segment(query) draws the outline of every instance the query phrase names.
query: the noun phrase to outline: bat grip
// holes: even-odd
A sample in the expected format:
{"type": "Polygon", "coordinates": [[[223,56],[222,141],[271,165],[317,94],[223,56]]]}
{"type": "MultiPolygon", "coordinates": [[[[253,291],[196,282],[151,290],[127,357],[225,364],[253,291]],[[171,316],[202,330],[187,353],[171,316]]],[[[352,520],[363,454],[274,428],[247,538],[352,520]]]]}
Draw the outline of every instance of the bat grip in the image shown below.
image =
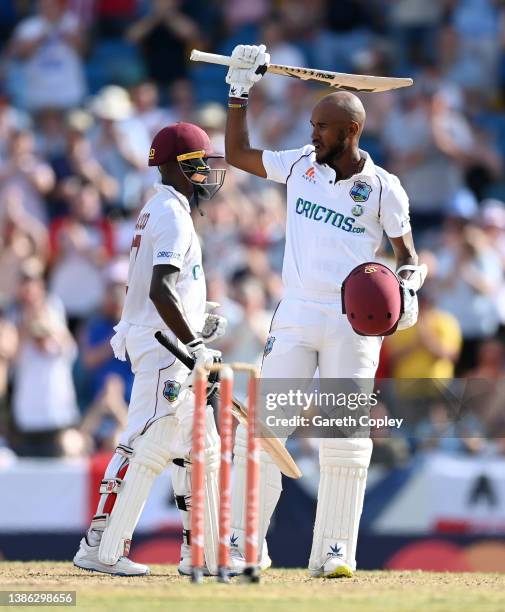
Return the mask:
{"type": "Polygon", "coordinates": [[[187,367],[191,370],[193,370],[195,364],[195,360],[188,354],[182,349],[168,338],[163,332],[157,331],[154,336],[159,343],[171,353],[187,367]]]}
{"type": "Polygon", "coordinates": [[[190,57],[191,61],[196,61],[215,64],[227,66],[239,67],[248,67],[248,66],[234,60],[229,56],[227,56],[216,54],[199,51],[194,49],[191,53],[190,57]]]}

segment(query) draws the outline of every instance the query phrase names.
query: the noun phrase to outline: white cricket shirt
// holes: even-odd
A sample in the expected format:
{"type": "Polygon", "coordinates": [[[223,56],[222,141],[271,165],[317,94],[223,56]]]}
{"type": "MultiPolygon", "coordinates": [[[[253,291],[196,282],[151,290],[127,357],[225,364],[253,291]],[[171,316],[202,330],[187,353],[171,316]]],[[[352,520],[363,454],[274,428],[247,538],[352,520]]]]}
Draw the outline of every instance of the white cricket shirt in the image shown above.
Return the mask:
{"type": "Polygon", "coordinates": [[[170,186],[156,184],[157,192],[142,209],[137,220],[130,255],[127,293],[122,315],[122,320],[128,323],[163,330],[168,329],[155,307],[149,296],[152,273],[154,265],[172,265],[180,270],[176,288],[190,323],[197,331],[203,328],[206,294],[206,287],[202,264],[202,256],[200,244],[190,214],[190,208],[187,198],[170,186]]]}
{"type": "Polygon", "coordinates": [[[316,163],[314,146],[308,145],[300,149],[276,152],[264,150],[262,160],[269,180],[287,184],[287,225],[282,277],[286,290],[301,290],[312,293],[337,294],[344,279],[354,267],[367,261],[373,261],[384,231],[390,237],[398,237],[410,232],[409,207],[408,197],[397,177],[374,164],[366,152],[360,151],[366,160],[362,171],[347,179],[335,182],[336,172],[327,165],[316,163]]]}

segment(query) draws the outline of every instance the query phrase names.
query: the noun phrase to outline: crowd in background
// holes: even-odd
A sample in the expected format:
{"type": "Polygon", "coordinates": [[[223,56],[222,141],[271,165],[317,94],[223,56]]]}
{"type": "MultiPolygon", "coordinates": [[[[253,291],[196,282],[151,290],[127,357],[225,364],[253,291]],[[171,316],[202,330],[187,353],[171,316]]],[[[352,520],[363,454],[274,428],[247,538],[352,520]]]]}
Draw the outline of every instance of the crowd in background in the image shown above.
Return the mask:
{"type": "MultiPolygon", "coordinates": [[[[505,9],[498,0],[315,0],[225,0],[2,0],[0,7],[0,344],[0,445],[9,446],[19,455],[79,455],[112,448],[125,421],[132,377],[128,364],[114,360],[109,341],[124,300],[129,251],[136,217],[158,179],[157,169],[146,166],[151,139],[161,127],[178,120],[193,121],[209,132],[216,148],[223,150],[227,89],[223,67],[188,62],[191,47],[229,55],[235,44],[264,42],[276,63],[341,71],[414,77],[414,88],[361,96],[368,115],[361,143],[377,164],[398,175],[410,198],[412,223],[419,253],[431,272],[421,295],[421,313],[417,326],[386,339],[379,369],[380,377],[452,379],[458,377],[499,381],[505,377],[505,9]]],[[[202,242],[209,299],[221,303],[220,312],[229,319],[229,332],[218,344],[226,359],[260,363],[272,313],[281,295],[281,271],[286,219],[284,193],[275,185],[229,168],[223,189],[193,217],[202,242]]],[[[310,111],[327,88],[269,74],[253,88],[247,117],[254,147],[272,149],[296,148],[310,142],[310,111]]],[[[444,406],[433,402],[411,434],[424,440],[416,445],[453,451],[505,453],[505,418],[495,394],[491,411],[467,425],[467,435],[455,442],[444,424],[444,406]]],[[[391,440],[378,439],[374,458],[390,464],[408,458],[414,447],[410,441],[393,436],[391,440]]],[[[386,240],[378,256],[394,265],[386,240]]]]}

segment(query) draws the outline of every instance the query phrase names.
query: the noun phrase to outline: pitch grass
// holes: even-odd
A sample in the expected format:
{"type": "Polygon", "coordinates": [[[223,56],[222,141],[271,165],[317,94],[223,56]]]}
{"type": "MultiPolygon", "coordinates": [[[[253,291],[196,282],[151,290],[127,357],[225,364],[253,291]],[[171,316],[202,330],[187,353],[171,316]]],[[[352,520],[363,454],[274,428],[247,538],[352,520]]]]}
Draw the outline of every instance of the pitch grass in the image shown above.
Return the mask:
{"type": "MultiPolygon", "coordinates": [[[[0,590],[75,590],[77,594],[77,609],[110,612],[165,610],[177,612],[232,612],[252,611],[256,612],[334,610],[341,612],[503,612],[505,608],[505,574],[462,573],[458,574],[421,572],[359,571],[353,579],[323,580],[309,578],[305,569],[271,569],[263,574],[261,584],[252,585],[242,584],[235,578],[230,585],[219,584],[208,578],[203,585],[191,585],[186,578],[179,577],[174,566],[153,565],[150,577],[125,578],[94,574],[77,569],[70,563],[42,562],[0,562],[0,590]]],[[[53,607],[54,611],[66,609],[53,607]]],[[[14,608],[32,610],[33,608],[14,608]]]]}

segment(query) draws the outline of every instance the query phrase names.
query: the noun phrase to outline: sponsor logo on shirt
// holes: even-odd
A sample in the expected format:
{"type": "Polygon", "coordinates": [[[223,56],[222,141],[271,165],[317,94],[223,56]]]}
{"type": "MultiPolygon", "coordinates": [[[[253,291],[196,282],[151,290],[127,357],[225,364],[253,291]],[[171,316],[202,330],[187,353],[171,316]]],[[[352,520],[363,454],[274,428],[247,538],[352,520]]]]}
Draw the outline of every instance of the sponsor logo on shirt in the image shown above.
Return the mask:
{"type": "Polygon", "coordinates": [[[367,201],[372,190],[372,187],[365,182],[359,180],[355,181],[350,191],[350,195],[352,199],[356,202],[363,202],[367,201]]]}
{"type": "Polygon", "coordinates": [[[351,211],[354,216],[361,216],[364,212],[364,207],[360,204],[356,204],[352,207],[351,211]]]}
{"type": "Polygon", "coordinates": [[[173,251],[158,251],[157,256],[157,258],[161,258],[178,259],[182,259],[182,255],[173,251]]]}
{"type": "Polygon", "coordinates": [[[302,175],[305,180],[313,184],[316,184],[315,177],[314,179],[315,174],[315,170],[313,166],[311,166],[311,167],[307,169],[305,173],[302,175]]]}
{"type": "Polygon", "coordinates": [[[329,208],[298,197],[295,208],[297,214],[305,216],[308,219],[323,223],[344,231],[355,234],[365,234],[365,228],[360,226],[355,226],[356,219],[350,216],[346,216],[329,208]]]}

